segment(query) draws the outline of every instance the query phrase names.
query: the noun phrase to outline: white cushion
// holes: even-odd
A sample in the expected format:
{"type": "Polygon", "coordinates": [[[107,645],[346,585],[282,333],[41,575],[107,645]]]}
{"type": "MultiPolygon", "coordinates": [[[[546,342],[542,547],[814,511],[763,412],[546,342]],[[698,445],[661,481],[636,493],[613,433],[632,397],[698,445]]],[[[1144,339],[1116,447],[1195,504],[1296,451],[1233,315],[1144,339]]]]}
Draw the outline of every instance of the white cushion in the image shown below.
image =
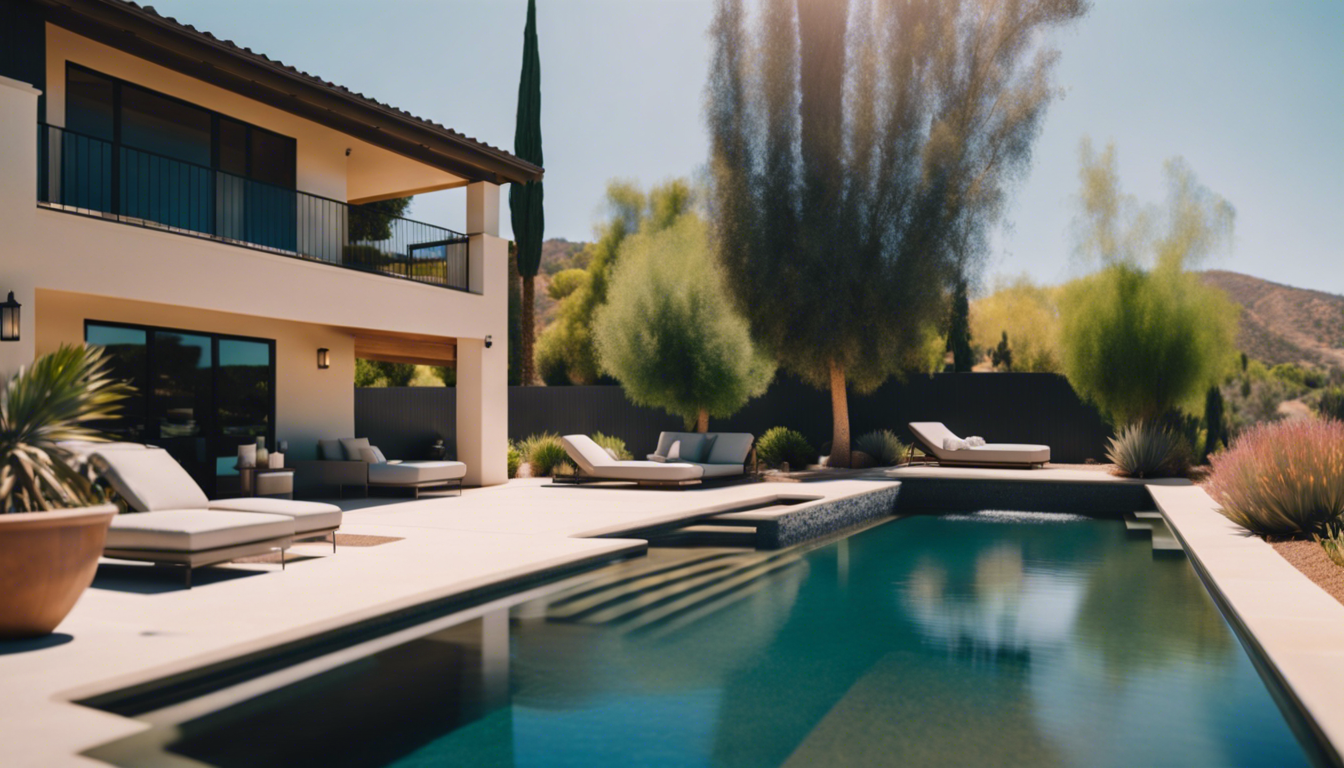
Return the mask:
{"type": "Polygon", "coordinates": [[[561,438],[561,442],[570,457],[581,470],[592,475],[595,468],[609,466],[617,464],[596,442],[586,435],[569,435],[561,438]]]}
{"type": "Polygon", "coordinates": [[[116,491],[133,508],[140,511],[195,509],[206,509],[209,499],[190,475],[164,449],[149,449],[144,451],[122,450],[94,453],[93,460],[95,465],[116,491]]]}
{"type": "Polygon", "coordinates": [[[680,461],[682,457],[681,452],[682,442],[679,440],[674,440],[670,445],[666,459],[669,462],[673,462],[680,461]]]}
{"type": "Polygon", "coordinates": [[[743,465],[749,456],[754,439],[753,435],[746,433],[717,433],[715,441],[709,453],[704,459],[705,464],[730,464],[743,465]]]}
{"type": "Polygon", "coordinates": [[[329,440],[319,440],[319,459],[324,460],[342,460],[345,458],[340,439],[331,439],[329,440]]]}
{"type": "Polygon", "coordinates": [[[382,457],[380,451],[373,447],[359,449],[359,459],[370,464],[381,464],[387,462],[382,457]]]}
{"type": "Polygon", "coordinates": [[[293,536],[295,532],[294,518],[280,515],[190,509],[121,514],[115,516],[110,524],[105,541],[106,549],[128,549],[176,552],[197,552],[293,536]]]}
{"type": "Polygon", "coordinates": [[[393,464],[389,463],[370,464],[368,468],[369,483],[377,485],[389,485],[412,484],[460,479],[465,476],[466,465],[460,462],[450,461],[413,461],[393,464]]]}
{"type": "Polygon", "coordinates": [[[592,477],[618,480],[677,481],[700,479],[705,473],[701,466],[682,462],[630,461],[613,461],[602,448],[586,435],[566,435],[560,439],[568,454],[584,474],[592,477]]]}
{"type": "Polygon", "coordinates": [[[368,438],[341,438],[340,442],[345,459],[355,461],[361,460],[360,453],[360,449],[371,447],[368,438]]]}
{"type": "Polygon", "coordinates": [[[324,503],[260,497],[217,500],[209,502],[209,509],[214,510],[247,513],[262,513],[286,516],[293,519],[296,532],[302,532],[335,528],[341,526],[343,514],[341,509],[334,505],[324,503]]]}

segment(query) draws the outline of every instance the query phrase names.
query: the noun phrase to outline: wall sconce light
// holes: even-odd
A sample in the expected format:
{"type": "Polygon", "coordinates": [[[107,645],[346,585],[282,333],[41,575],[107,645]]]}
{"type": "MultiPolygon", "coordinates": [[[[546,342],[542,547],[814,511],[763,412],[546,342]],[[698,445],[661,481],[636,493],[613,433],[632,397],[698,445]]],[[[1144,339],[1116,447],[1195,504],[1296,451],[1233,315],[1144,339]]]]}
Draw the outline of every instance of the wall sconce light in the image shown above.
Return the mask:
{"type": "Polygon", "coordinates": [[[324,370],[330,368],[330,351],[326,348],[319,348],[317,351],[317,367],[324,370]]]}
{"type": "Polygon", "coordinates": [[[0,341],[18,341],[20,337],[20,314],[21,306],[15,299],[14,293],[10,290],[7,301],[0,303],[0,341]]]}
{"type": "Polygon", "coordinates": [[[491,348],[493,343],[491,335],[486,335],[484,341],[484,345],[487,349],[491,348]]]}

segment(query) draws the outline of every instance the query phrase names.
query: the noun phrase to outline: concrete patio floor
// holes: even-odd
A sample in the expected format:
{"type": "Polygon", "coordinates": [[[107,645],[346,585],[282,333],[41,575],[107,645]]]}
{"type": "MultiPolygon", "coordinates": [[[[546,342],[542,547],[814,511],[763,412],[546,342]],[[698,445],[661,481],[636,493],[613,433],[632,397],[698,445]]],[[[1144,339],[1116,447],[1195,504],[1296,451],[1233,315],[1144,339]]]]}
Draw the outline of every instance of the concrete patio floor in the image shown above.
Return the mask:
{"type": "Polygon", "coordinates": [[[146,730],[146,723],[72,703],[79,699],[169,677],[390,613],[517,579],[643,553],[646,543],[638,538],[600,538],[707,517],[748,504],[764,504],[777,497],[822,496],[821,503],[892,488],[890,479],[850,479],[802,484],[759,483],[686,490],[644,490],[627,487],[551,487],[545,480],[516,480],[502,486],[466,490],[462,496],[427,496],[417,500],[381,497],[339,501],[347,511],[341,533],[402,538],[373,547],[344,547],[333,555],[328,542],[297,543],[286,571],[272,564],[237,564],[199,572],[194,589],[182,590],[178,572],[153,572],[153,567],[105,562],[98,578],[51,638],[0,644],[0,766],[103,765],[78,754],[94,746],[146,730]]]}

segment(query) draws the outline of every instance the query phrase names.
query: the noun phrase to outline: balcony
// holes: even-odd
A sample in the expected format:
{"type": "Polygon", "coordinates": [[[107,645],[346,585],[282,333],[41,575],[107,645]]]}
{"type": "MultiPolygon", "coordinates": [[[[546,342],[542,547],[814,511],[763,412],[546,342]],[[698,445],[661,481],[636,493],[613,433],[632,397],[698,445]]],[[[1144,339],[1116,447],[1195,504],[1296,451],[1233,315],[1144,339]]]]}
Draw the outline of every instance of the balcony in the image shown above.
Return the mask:
{"type": "Polygon", "coordinates": [[[469,291],[468,238],[459,232],[235,175],[49,125],[39,124],[37,200],[42,207],[112,220],[461,291],[469,291]]]}

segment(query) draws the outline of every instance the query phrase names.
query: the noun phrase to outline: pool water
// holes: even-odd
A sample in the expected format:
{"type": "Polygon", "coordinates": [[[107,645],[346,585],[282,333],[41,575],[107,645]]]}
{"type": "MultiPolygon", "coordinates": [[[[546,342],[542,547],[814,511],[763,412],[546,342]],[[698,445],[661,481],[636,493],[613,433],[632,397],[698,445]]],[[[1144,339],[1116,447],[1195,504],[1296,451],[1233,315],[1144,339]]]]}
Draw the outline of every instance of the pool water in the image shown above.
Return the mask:
{"type": "Polygon", "coordinates": [[[184,725],[168,750],[213,765],[638,766],[1290,766],[1311,764],[1249,659],[1182,554],[1157,553],[1116,519],[986,512],[898,519],[815,549],[769,552],[705,549],[666,550],[593,572],[545,597],[406,644],[184,725]]]}

